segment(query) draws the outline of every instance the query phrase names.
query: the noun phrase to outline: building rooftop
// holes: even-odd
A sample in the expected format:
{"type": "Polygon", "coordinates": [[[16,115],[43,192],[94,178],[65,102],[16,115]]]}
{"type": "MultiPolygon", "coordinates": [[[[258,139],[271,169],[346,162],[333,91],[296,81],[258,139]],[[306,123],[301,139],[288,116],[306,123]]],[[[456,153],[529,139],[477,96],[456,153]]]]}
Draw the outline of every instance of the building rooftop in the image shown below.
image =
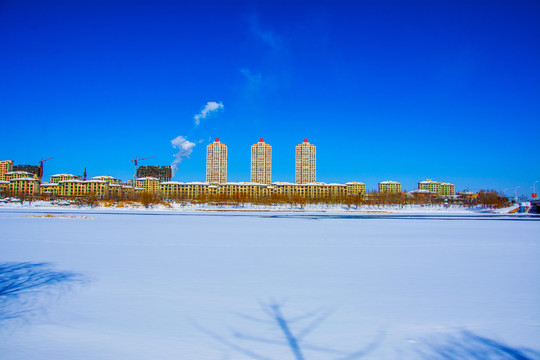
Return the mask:
{"type": "Polygon", "coordinates": [[[23,177],[19,178],[15,178],[10,180],[11,182],[20,181],[35,181],[39,182],[39,180],[35,178],[23,177]]]}
{"type": "Polygon", "coordinates": [[[68,179],[70,180],[64,180],[58,182],[60,183],[83,183],[86,181],[79,179],[68,179]]]}
{"type": "Polygon", "coordinates": [[[415,189],[417,190],[413,190],[408,193],[414,194],[419,193],[425,194],[430,193],[434,193],[428,190],[422,189],[415,189]]]}
{"type": "Polygon", "coordinates": [[[34,175],[33,173],[25,171],[10,171],[12,172],[7,172],[3,174],[6,175],[21,174],[25,174],[34,175]]]}
{"type": "Polygon", "coordinates": [[[69,176],[75,177],[77,176],[69,173],[61,173],[59,174],[51,175],[51,177],[69,176]]]}
{"type": "Polygon", "coordinates": [[[112,176],[106,175],[101,175],[99,176],[95,176],[91,178],[94,179],[99,179],[103,178],[112,179],[117,179],[112,176]]]}
{"type": "Polygon", "coordinates": [[[425,180],[420,182],[420,184],[427,184],[438,183],[437,181],[433,181],[432,179],[427,179],[425,180]]]}

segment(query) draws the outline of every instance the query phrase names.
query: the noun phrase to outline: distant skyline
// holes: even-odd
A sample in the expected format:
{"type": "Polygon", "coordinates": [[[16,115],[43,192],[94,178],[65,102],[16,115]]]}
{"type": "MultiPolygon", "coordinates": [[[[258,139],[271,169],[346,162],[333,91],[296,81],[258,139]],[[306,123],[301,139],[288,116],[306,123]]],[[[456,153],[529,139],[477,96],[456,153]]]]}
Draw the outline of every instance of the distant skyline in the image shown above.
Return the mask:
{"type": "Polygon", "coordinates": [[[538,140],[540,121],[540,1],[490,1],[288,1],[95,1],[89,2],[55,1],[0,1],[0,118],[2,122],[0,160],[12,159],[17,164],[38,164],[39,158],[55,157],[45,164],[45,178],[62,171],[81,175],[87,166],[88,176],[110,175],[126,180],[133,176],[132,158],[154,156],[139,165],[175,165],[177,181],[204,181],[206,174],[206,146],[217,137],[228,146],[228,181],[250,181],[250,147],[262,138],[272,146],[272,181],[295,181],[295,147],[306,138],[317,147],[317,181],[330,182],[362,181],[372,190],[383,180],[399,180],[408,191],[427,178],[454,183],[457,191],[492,188],[513,196],[515,187],[530,196],[534,182],[540,179],[538,140]]]}

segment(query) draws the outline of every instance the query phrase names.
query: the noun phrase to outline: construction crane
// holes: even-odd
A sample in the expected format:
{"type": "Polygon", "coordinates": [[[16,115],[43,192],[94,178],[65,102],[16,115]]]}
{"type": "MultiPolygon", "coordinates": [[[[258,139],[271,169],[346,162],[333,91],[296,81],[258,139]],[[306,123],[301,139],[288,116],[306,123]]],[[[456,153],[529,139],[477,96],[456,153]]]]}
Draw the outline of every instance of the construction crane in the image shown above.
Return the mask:
{"type": "Polygon", "coordinates": [[[134,174],[133,183],[133,187],[136,187],[137,169],[138,160],[139,161],[145,160],[148,159],[156,157],[154,156],[149,156],[151,157],[140,158],[136,158],[130,161],[134,163],[134,174]]]}
{"type": "Polygon", "coordinates": [[[53,159],[55,157],[51,157],[46,159],[41,158],[41,160],[39,162],[40,166],[39,171],[39,178],[40,182],[42,181],[44,169],[43,171],[43,163],[46,161],[53,159]]]}

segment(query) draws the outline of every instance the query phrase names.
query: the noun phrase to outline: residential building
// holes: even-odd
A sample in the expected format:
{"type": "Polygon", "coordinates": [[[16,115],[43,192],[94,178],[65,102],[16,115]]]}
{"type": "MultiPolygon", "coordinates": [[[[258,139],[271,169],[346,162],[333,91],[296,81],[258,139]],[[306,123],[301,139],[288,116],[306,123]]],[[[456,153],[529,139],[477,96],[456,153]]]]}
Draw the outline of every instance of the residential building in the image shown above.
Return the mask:
{"type": "Polygon", "coordinates": [[[304,142],[296,146],[295,165],[295,182],[298,184],[312,183],[316,182],[316,147],[308,142],[308,139],[304,139],[304,142]]]}
{"type": "Polygon", "coordinates": [[[13,161],[11,160],[4,160],[0,161],[0,181],[7,181],[5,177],[5,173],[12,172],[13,170],[13,161]]]}
{"type": "Polygon", "coordinates": [[[215,141],[207,146],[207,158],[206,177],[206,181],[210,183],[227,183],[227,146],[219,141],[219,138],[216,138],[215,141]]]}
{"type": "Polygon", "coordinates": [[[385,180],[387,181],[380,182],[378,185],[378,189],[379,193],[385,193],[392,194],[401,193],[401,185],[399,182],[395,181],[385,180]]]}
{"type": "Polygon", "coordinates": [[[59,174],[51,175],[50,179],[50,183],[58,183],[62,181],[73,180],[83,180],[81,176],[71,174],[67,173],[63,173],[59,174]]]}
{"type": "Polygon", "coordinates": [[[8,190],[11,195],[21,197],[38,195],[40,190],[40,183],[38,179],[30,177],[20,177],[11,179],[8,190]]]}
{"type": "Polygon", "coordinates": [[[423,181],[418,183],[418,190],[426,190],[432,193],[436,194],[440,194],[441,192],[441,183],[430,179],[427,179],[423,181]]]}
{"type": "Polygon", "coordinates": [[[27,172],[33,174],[33,176],[30,176],[39,179],[40,174],[41,170],[40,166],[36,165],[14,165],[12,171],[22,171],[27,172]]]}
{"type": "Polygon", "coordinates": [[[343,184],[328,184],[320,182],[307,183],[303,184],[298,184],[286,182],[275,182],[271,184],[274,189],[274,193],[282,195],[288,198],[296,196],[311,200],[338,199],[345,197],[347,193],[347,186],[343,184]]]}
{"type": "Polygon", "coordinates": [[[265,143],[261,137],[258,143],[252,145],[251,150],[251,182],[265,184],[271,184],[271,172],[272,152],[272,148],[269,144],[265,143]]]}
{"type": "MultiPolygon", "coordinates": [[[[60,180],[58,183],[58,187],[57,194],[61,196],[68,197],[80,197],[88,195],[86,184],[83,180],[79,179],[70,179],[66,180],[60,180]]],[[[51,178],[51,183],[54,183],[51,178]]]]}
{"type": "Polygon", "coordinates": [[[441,191],[440,195],[450,196],[451,195],[455,195],[455,188],[454,184],[448,183],[443,182],[442,184],[441,182],[441,191]]]}
{"type": "Polygon", "coordinates": [[[10,181],[0,180],[0,196],[6,195],[8,193],[10,181]]]}
{"type": "Polygon", "coordinates": [[[150,193],[156,194],[160,192],[160,184],[159,179],[152,177],[145,177],[143,178],[137,178],[136,181],[136,187],[139,188],[143,189],[143,191],[150,193]]]}
{"type": "Polygon", "coordinates": [[[58,183],[41,183],[40,188],[40,194],[43,195],[47,195],[54,196],[59,195],[59,193],[60,187],[58,183]]]}
{"type": "Polygon", "coordinates": [[[7,181],[11,181],[12,179],[21,178],[32,178],[37,179],[37,176],[34,174],[29,172],[23,171],[12,171],[4,174],[6,182],[7,181]]]}
{"type": "Polygon", "coordinates": [[[455,195],[455,188],[453,184],[442,182],[434,181],[430,179],[427,179],[423,181],[418,183],[418,190],[427,190],[435,194],[448,196],[451,195],[455,195]]]}
{"type": "Polygon", "coordinates": [[[141,166],[137,168],[137,178],[152,177],[157,178],[161,182],[166,182],[171,180],[172,174],[172,170],[170,165],[165,166],[141,166]]]}
{"type": "Polygon", "coordinates": [[[96,176],[91,178],[91,180],[100,180],[108,182],[111,186],[111,184],[115,184],[119,185],[121,182],[120,180],[108,175],[102,175],[100,176],[96,176]]]}
{"type": "Polygon", "coordinates": [[[348,182],[345,184],[347,187],[347,195],[351,196],[356,195],[362,195],[366,193],[366,187],[365,183],[352,181],[354,182],[348,182]]]}
{"type": "Polygon", "coordinates": [[[110,197],[109,196],[109,190],[110,186],[108,182],[104,180],[87,180],[89,181],[85,181],[86,193],[90,195],[93,195],[101,199],[110,197]]]}

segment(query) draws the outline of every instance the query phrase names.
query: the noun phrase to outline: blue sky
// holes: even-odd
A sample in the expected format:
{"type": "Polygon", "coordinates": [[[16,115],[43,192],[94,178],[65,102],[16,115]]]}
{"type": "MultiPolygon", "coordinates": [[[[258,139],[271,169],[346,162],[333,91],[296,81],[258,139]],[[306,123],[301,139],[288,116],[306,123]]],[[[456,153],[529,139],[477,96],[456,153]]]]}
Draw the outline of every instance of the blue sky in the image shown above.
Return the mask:
{"type": "Polygon", "coordinates": [[[249,180],[250,146],[262,137],[273,146],[273,180],[294,181],[294,146],[306,138],[317,146],[317,179],[326,182],[364,181],[371,190],[380,180],[398,180],[410,191],[425,177],[455,183],[457,189],[494,188],[512,194],[517,185],[524,194],[540,176],[538,140],[540,122],[540,1],[487,1],[298,1],[294,2],[190,1],[0,1],[0,114],[2,134],[0,158],[35,164],[42,157],[55,157],[45,166],[45,176],[60,172],[82,173],[86,166],[90,176],[108,174],[124,179],[132,177],[131,158],[156,156],[140,164],[167,165],[175,159],[171,140],[181,135],[196,144],[189,158],[182,161],[175,179],[182,181],[205,180],[205,148],[211,138],[218,137],[229,147],[229,181],[249,180]],[[223,108],[211,113],[196,126],[193,118],[209,102],[223,103],[223,108]]]}

